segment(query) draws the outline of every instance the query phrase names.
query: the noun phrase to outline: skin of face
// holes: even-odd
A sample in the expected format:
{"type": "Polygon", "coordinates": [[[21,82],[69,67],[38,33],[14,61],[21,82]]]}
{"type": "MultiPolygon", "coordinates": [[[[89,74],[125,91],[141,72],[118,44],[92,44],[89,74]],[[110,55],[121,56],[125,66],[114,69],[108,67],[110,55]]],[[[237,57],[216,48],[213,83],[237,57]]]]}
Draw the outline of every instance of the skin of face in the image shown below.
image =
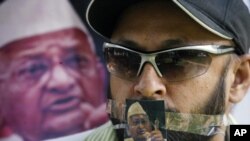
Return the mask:
{"type": "Polygon", "coordinates": [[[137,114],[139,115],[135,115],[131,116],[129,120],[130,120],[128,124],[129,128],[129,133],[130,131],[131,137],[132,137],[136,140],[144,139],[145,141],[145,134],[150,133],[152,129],[151,130],[150,122],[147,116],[143,114],[137,114]]]}
{"type": "MultiPolygon", "coordinates": [[[[214,96],[214,91],[224,72],[226,66],[225,85],[225,97],[223,106],[225,107],[224,111],[227,115],[231,106],[231,105],[240,101],[244,96],[249,84],[249,56],[247,55],[240,57],[238,61],[234,61],[225,66],[232,55],[224,54],[226,55],[212,56],[212,61],[210,66],[206,73],[197,77],[178,82],[170,83],[166,79],[159,77],[151,64],[146,63],[140,75],[135,81],[131,81],[120,78],[114,75],[110,75],[111,92],[111,96],[117,103],[125,103],[125,99],[137,99],[164,100],[165,104],[166,110],[177,111],[183,113],[199,113],[204,114],[207,105],[214,96]]],[[[149,1],[134,6],[126,10],[120,18],[111,38],[111,42],[122,45],[129,48],[148,52],[167,49],[171,47],[175,47],[189,45],[204,45],[208,44],[225,45],[234,45],[232,41],[221,38],[215,35],[204,28],[194,21],[182,11],[177,8],[172,4],[162,1],[149,1]]],[[[225,136],[221,136],[215,140],[223,140],[225,136]]]]}
{"type": "MultiPolygon", "coordinates": [[[[38,140],[76,133],[91,128],[93,123],[90,123],[91,120],[98,124],[97,119],[89,119],[94,116],[90,113],[105,111],[103,107],[104,97],[103,93],[104,89],[104,75],[103,68],[94,52],[93,47],[87,34],[76,28],[69,28],[58,31],[43,34],[18,40],[11,43],[2,48],[0,52],[1,61],[0,70],[1,73],[0,82],[2,116],[7,120],[8,125],[17,133],[21,135],[26,140],[38,140]]],[[[105,119],[105,115],[101,118],[105,119]]],[[[100,113],[95,113],[101,115],[100,113]]]]}

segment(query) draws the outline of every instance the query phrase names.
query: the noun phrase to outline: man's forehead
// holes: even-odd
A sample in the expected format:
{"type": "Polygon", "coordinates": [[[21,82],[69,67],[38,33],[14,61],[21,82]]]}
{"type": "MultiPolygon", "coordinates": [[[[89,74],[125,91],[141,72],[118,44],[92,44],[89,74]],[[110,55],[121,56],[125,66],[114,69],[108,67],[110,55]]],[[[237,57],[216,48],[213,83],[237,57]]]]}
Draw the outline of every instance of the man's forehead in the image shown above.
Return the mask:
{"type": "Polygon", "coordinates": [[[180,22],[179,19],[192,21],[186,14],[171,3],[164,1],[145,1],[138,3],[129,7],[123,11],[123,12],[119,17],[117,22],[118,24],[123,22],[127,22],[125,23],[128,24],[130,23],[125,21],[128,19],[134,19],[134,21],[129,22],[132,24],[138,24],[140,25],[144,23],[145,21],[143,20],[147,19],[148,21],[146,22],[153,22],[158,24],[158,25],[162,24],[166,24],[170,22],[180,22]],[[161,18],[166,19],[167,23],[162,23],[163,19],[161,18]]]}

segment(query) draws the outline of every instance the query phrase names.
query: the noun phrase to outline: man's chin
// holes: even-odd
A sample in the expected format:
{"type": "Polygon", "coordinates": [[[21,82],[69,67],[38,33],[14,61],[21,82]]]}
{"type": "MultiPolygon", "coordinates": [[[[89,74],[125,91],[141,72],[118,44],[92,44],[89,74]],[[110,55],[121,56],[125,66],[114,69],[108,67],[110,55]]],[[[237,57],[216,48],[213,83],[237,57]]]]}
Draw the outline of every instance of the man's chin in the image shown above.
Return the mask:
{"type": "Polygon", "coordinates": [[[63,136],[71,134],[80,132],[84,130],[83,125],[84,118],[82,114],[79,110],[75,110],[67,113],[55,115],[49,115],[43,122],[43,126],[42,128],[44,133],[46,133],[43,135],[47,137],[45,138],[52,137],[56,137],[63,136]]]}
{"type": "Polygon", "coordinates": [[[61,137],[70,135],[82,132],[83,131],[85,130],[83,129],[82,125],[75,125],[73,126],[69,126],[59,129],[61,128],[54,128],[53,130],[51,129],[48,130],[44,129],[46,130],[42,132],[41,140],[50,139],[61,137]]]}
{"type": "Polygon", "coordinates": [[[62,130],[58,130],[49,132],[47,131],[43,133],[41,140],[50,139],[61,137],[70,135],[82,132],[83,130],[82,126],[78,126],[77,128],[76,126],[71,128],[66,128],[62,130]]]}

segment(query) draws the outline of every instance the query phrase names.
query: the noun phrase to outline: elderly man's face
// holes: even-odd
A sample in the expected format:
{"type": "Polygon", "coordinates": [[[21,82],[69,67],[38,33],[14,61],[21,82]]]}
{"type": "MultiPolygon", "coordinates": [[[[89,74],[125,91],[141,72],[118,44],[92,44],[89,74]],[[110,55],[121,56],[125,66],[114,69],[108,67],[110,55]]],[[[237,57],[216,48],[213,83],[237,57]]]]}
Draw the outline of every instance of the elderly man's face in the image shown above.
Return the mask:
{"type": "Polygon", "coordinates": [[[136,140],[145,140],[147,136],[147,134],[150,135],[149,132],[151,132],[152,129],[151,128],[150,122],[147,116],[148,115],[141,114],[137,114],[139,115],[134,115],[129,118],[128,126],[130,134],[131,134],[131,138],[132,137],[136,140]]]}
{"type": "Polygon", "coordinates": [[[98,60],[92,48],[93,46],[90,42],[88,35],[75,28],[71,28],[63,30],[23,39],[14,42],[8,45],[1,50],[1,79],[0,84],[1,98],[3,102],[3,113],[4,117],[8,122],[12,128],[26,138],[32,140],[36,140],[56,136],[64,135],[85,130],[84,126],[84,122],[88,117],[91,112],[103,102],[103,79],[98,60]]]}
{"type": "MultiPolygon", "coordinates": [[[[115,75],[111,75],[111,90],[112,98],[119,103],[125,103],[125,99],[141,99],[164,100],[168,111],[185,113],[212,114],[223,114],[225,111],[225,107],[229,102],[228,93],[229,95],[228,83],[224,83],[225,79],[229,80],[227,77],[227,73],[233,73],[233,70],[227,65],[230,59],[230,55],[222,55],[218,56],[212,56],[212,61],[207,72],[200,76],[177,82],[168,82],[167,78],[161,78],[156,72],[152,64],[148,63],[145,64],[138,78],[132,81],[115,75]]],[[[182,11],[177,9],[173,5],[169,5],[163,2],[158,3],[147,3],[137,7],[132,8],[126,11],[120,20],[112,36],[112,42],[133,49],[145,52],[150,52],[189,45],[213,44],[224,45],[232,45],[231,41],[223,39],[211,33],[196,23],[182,11]]],[[[183,138],[183,140],[197,140],[193,138],[183,138]]],[[[181,136],[176,135],[176,141],[181,136]]]]}

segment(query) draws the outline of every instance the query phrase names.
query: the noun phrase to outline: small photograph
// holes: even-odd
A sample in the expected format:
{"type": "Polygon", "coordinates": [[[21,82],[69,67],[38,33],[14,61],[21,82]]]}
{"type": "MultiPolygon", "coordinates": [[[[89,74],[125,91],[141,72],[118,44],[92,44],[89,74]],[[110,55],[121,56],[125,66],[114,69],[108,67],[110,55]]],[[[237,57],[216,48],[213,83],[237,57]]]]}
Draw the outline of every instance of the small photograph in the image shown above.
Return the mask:
{"type": "Polygon", "coordinates": [[[124,135],[124,141],[164,141],[166,138],[165,122],[164,101],[143,100],[127,100],[126,103],[126,125],[127,123],[126,129],[124,135]]]}

